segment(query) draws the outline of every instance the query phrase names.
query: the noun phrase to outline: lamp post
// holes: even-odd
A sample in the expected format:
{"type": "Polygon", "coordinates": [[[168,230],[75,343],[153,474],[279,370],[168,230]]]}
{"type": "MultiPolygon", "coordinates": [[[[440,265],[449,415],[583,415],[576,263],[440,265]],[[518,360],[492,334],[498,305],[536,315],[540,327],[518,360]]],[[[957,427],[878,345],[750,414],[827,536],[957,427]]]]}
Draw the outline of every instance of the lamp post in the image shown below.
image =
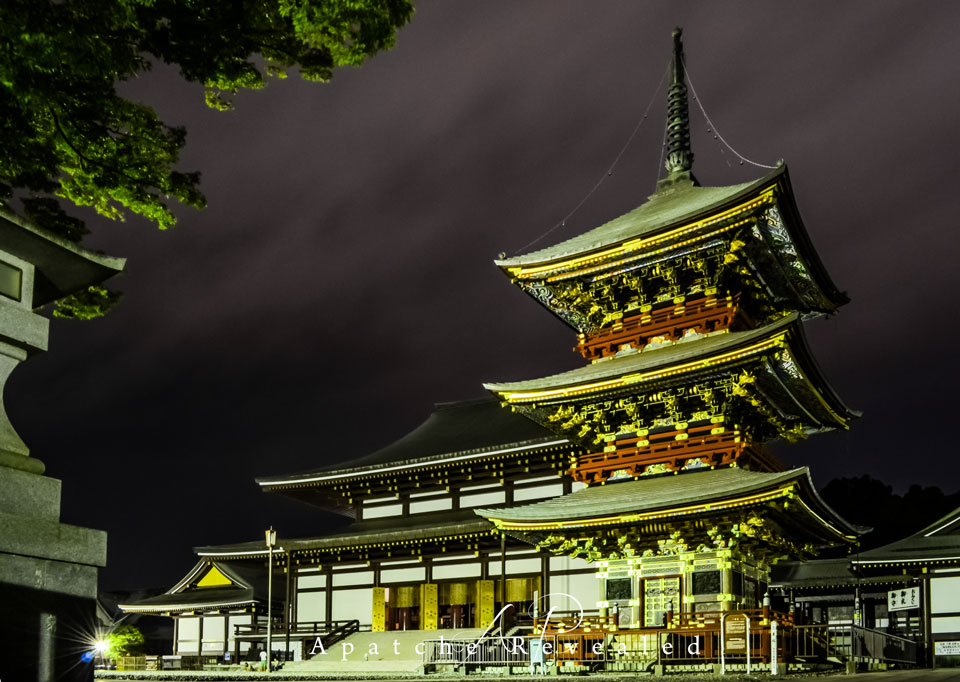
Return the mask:
{"type": "Polygon", "coordinates": [[[268,618],[267,627],[266,649],[267,657],[267,671],[270,672],[272,667],[271,663],[272,659],[272,557],[273,549],[276,544],[276,531],[271,527],[265,533],[266,545],[268,549],[268,595],[267,614],[268,618]]]}

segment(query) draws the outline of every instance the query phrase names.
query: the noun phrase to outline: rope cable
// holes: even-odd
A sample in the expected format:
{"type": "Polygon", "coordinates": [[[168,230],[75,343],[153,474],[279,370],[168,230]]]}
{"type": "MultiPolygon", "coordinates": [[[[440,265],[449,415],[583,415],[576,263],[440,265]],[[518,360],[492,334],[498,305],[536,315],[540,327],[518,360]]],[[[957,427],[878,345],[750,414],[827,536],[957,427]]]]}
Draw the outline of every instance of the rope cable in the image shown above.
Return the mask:
{"type": "Polygon", "coordinates": [[[657,87],[645,109],[643,114],[625,143],[603,176],[597,181],[593,187],[566,216],[542,234],[530,242],[514,251],[514,254],[520,253],[543,239],[560,227],[565,226],[566,221],[570,219],[598,190],[605,180],[612,175],[615,168],[631,144],[649,113],[666,77],[669,67],[663,73],[657,87]]]}
{"type": "Polygon", "coordinates": [[[758,167],[768,169],[775,169],[778,167],[755,162],[745,157],[735,150],[722,136],[715,125],[707,114],[700,98],[697,94],[688,69],[684,62],[684,68],[693,98],[697,103],[700,110],[710,127],[716,138],[741,160],[741,164],[745,162],[758,167]]]}

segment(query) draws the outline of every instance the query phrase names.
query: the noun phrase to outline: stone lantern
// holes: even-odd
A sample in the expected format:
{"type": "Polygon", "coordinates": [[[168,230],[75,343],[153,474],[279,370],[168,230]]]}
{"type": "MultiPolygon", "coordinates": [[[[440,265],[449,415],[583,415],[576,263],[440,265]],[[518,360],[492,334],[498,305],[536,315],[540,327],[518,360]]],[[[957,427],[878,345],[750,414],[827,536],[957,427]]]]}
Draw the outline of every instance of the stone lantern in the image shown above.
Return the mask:
{"type": "MultiPolygon", "coordinates": [[[[93,665],[80,659],[94,645],[98,568],[106,564],[106,532],[60,523],[60,481],[44,475],[44,463],[31,455],[0,404],[0,612],[1,680],[92,680],[93,665]]],[[[0,209],[0,393],[16,365],[47,349],[49,320],[36,312],[42,306],[106,280],[121,271],[126,261],[86,251],[72,242],[36,226],[5,209],[0,209]]]]}

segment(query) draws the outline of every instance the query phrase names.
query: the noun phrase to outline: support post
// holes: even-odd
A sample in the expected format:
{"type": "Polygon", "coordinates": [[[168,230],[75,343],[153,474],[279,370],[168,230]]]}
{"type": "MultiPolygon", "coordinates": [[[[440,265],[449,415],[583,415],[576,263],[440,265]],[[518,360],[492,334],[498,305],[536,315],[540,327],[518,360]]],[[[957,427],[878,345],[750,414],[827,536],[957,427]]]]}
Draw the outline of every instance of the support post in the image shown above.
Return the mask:
{"type": "Polygon", "coordinates": [[[778,622],[774,620],[770,622],[770,675],[779,675],[778,662],[778,622]]]}
{"type": "Polygon", "coordinates": [[[267,672],[271,672],[272,664],[272,580],[273,564],[272,560],[273,548],[276,543],[276,531],[271,527],[265,533],[266,545],[268,549],[268,593],[267,616],[267,635],[266,639],[267,667],[267,672]]]}
{"type": "Polygon", "coordinates": [[[290,643],[291,607],[291,577],[292,569],[290,553],[286,552],[286,579],[285,592],[284,615],[284,630],[285,634],[284,647],[284,660],[289,655],[290,643]]]}
{"type": "MultiPolygon", "coordinates": [[[[507,601],[506,549],[505,533],[501,532],[500,555],[500,578],[501,582],[500,587],[500,607],[501,611],[505,608],[507,601]]],[[[514,614],[503,610],[503,614],[500,621],[501,633],[505,635],[513,622],[513,618],[514,614]]]]}

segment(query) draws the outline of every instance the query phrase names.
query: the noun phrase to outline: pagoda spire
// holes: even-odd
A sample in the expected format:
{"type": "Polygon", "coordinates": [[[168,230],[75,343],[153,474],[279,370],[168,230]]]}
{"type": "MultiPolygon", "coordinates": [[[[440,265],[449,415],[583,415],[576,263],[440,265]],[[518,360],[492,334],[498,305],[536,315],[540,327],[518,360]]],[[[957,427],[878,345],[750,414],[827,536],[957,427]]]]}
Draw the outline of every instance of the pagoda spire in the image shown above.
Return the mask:
{"type": "Polygon", "coordinates": [[[672,79],[668,94],[668,108],[666,126],[666,142],[667,150],[665,164],[668,175],[658,183],[658,190],[674,185],[685,180],[697,184],[691,173],[694,156],[690,144],[690,125],[683,56],[682,29],[678,26],[673,32],[673,55],[671,67],[672,79]]]}

